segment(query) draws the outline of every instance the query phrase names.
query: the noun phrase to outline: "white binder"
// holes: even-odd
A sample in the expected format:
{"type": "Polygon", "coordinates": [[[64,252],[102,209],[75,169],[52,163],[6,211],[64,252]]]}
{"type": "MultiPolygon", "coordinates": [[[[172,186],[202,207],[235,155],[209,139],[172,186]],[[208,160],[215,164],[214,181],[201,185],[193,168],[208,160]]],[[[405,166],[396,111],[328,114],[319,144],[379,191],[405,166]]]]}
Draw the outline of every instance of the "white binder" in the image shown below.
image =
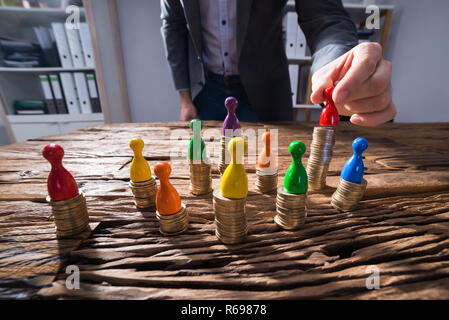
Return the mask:
{"type": "Polygon", "coordinates": [[[79,31],[78,29],[74,29],[64,28],[66,32],[68,42],[74,67],[77,68],[81,68],[86,66],[82,50],[81,40],[80,39],[79,31]]]}
{"type": "Polygon", "coordinates": [[[86,74],[86,77],[89,91],[92,109],[93,114],[94,113],[101,113],[101,107],[97,89],[96,84],[95,75],[93,74],[86,74]]]}
{"type": "Polygon", "coordinates": [[[89,28],[87,23],[80,23],[80,30],[79,30],[82,47],[83,52],[85,61],[87,67],[91,67],[94,68],[95,66],[93,53],[91,40],[90,35],[89,28]]]}
{"type": "Polygon", "coordinates": [[[81,113],[85,114],[88,113],[92,113],[92,108],[85,75],[83,72],[75,72],[74,75],[75,84],[79,103],[80,105],[81,113]]]}
{"type": "Polygon", "coordinates": [[[49,114],[55,114],[58,112],[57,111],[53,95],[47,75],[39,75],[39,77],[41,85],[44,95],[45,103],[49,114]]]}
{"type": "Polygon", "coordinates": [[[297,14],[294,12],[289,12],[287,13],[286,22],[286,54],[288,59],[294,59],[295,57],[296,45],[297,35],[296,34],[298,29],[297,14]]]}
{"type": "Polygon", "coordinates": [[[307,44],[305,36],[302,30],[297,23],[296,39],[295,44],[295,58],[298,59],[304,58],[306,56],[306,52],[307,44]]]}
{"type": "Polygon", "coordinates": [[[60,82],[57,74],[49,74],[49,77],[54,96],[54,99],[56,103],[56,108],[59,114],[65,114],[68,112],[67,109],[63,95],[60,82]]]}
{"type": "Polygon", "coordinates": [[[75,86],[74,78],[72,73],[62,72],[61,74],[60,72],[60,77],[65,98],[68,111],[69,114],[79,114],[81,113],[80,106],[79,104],[75,86]]]}
{"type": "Polygon", "coordinates": [[[297,105],[298,81],[299,66],[291,64],[290,66],[289,64],[289,71],[291,87],[292,93],[291,91],[292,97],[292,99],[293,107],[297,105]]]}
{"type": "Polygon", "coordinates": [[[73,64],[70,50],[64,25],[63,23],[52,23],[51,25],[52,27],[58,51],[58,52],[62,67],[66,68],[70,68],[73,67],[73,64]]]}

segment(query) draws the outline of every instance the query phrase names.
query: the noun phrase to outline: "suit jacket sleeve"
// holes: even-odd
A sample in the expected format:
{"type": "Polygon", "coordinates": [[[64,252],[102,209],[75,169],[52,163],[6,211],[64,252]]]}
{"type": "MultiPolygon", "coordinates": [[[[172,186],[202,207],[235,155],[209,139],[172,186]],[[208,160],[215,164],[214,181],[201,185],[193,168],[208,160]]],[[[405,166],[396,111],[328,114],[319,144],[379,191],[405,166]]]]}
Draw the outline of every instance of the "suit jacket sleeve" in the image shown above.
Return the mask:
{"type": "Polygon", "coordinates": [[[176,90],[186,89],[190,89],[188,63],[188,34],[187,25],[183,9],[180,0],[161,0],[161,14],[162,24],[161,31],[166,55],[176,90]]]}
{"type": "Polygon", "coordinates": [[[355,25],[343,7],[341,0],[296,0],[296,10],[298,14],[298,21],[307,39],[307,42],[313,54],[312,73],[340,56],[351,49],[358,44],[358,38],[355,25]]]}

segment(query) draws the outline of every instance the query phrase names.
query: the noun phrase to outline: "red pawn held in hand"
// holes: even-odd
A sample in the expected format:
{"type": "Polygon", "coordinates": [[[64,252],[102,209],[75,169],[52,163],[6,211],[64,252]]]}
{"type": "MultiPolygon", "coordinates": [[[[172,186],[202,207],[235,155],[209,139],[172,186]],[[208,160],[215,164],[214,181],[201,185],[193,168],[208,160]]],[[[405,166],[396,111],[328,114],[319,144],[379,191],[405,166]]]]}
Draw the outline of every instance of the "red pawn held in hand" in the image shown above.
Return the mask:
{"type": "Polygon", "coordinates": [[[326,99],[326,105],[322,110],[320,118],[320,125],[325,126],[335,126],[339,124],[339,115],[336,107],[333,101],[332,96],[334,89],[333,85],[324,90],[324,94],[326,99]]]}
{"type": "Polygon", "coordinates": [[[60,145],[56,144],[49,144],[43,148],[42,154],[44,158],[50,162],[51,166],[51,171],[48,177],[47,182],[47,187],[49,196],[52,201],[58,201],[67,200],[75,197],[79,195],[79,192],[77,184],[75,180],[69,171],[64,168],[62,164],[62,159],[64,155],[64,149],[60,145]]]}

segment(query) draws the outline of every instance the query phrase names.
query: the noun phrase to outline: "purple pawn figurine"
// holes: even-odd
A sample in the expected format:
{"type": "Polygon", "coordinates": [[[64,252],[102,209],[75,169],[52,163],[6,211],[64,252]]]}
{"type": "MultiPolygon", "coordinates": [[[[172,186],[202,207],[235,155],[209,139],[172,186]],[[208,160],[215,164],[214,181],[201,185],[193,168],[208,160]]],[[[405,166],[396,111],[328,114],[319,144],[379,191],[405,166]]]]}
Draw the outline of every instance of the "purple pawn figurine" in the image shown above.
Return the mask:
{"type": "Polygon", "coordinates": [[[222,135],[228,137],[237,137],[241,135],[241,127],[239,121],[236,116],[235,111],[238,105],[238,102],[236,98],[231,96],[226,99],[224,103],[228,113],[223,123],[222,131],[222,135]]]}

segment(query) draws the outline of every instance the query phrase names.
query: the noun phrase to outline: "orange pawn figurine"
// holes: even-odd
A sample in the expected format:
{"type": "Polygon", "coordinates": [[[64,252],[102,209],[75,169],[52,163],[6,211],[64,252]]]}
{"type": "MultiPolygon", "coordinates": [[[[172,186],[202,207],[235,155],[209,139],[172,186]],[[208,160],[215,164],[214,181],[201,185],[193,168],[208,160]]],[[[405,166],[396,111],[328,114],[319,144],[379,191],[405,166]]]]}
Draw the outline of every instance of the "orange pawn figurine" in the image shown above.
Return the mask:
{"type": "Polygon", "coordinates": [[[272,150],[271,146],[272,134],[270,131],[266,131],[268,132],[263,133],[262,138],[263,144],[264,142],[264,147],[258,158],[258,167],[260,170],[270,172],[277,171],[277,164],[275,154],[272,150]]]}
{"type": "Polygon", "coordinates": [[[79,192],[77,184],[75,180],[69,171],[64,168],[62,161],[64,155],[64,151],[62,147],[57,144],[49,144],[43,148],[42,154],[44,158],[50,162],[51,166],[51,170],[47,180],[47,188],[49,196],[52,201],[56,201],[67,200],[78,196],[79,192]]]}
{"type": "Polygon", "coordinates": [[[164,235],[174,235],[182,233],[188,229],[188,217],[186,207],[182,203],[178,192],[170,182],[169,177],[171,173],[171,167],[168,162],[162,161],[164,162],[158,162],[154,167],[154,174],[159,178],[160,184],[156,196],[156,210],[157,217],[160,223],[160,232],[164,235]]]}
{"type": "Polygon", "coordinates": [[[268,193],[273,191],[277,189],[278,177],[278,172],[276,156],[272,149],[272,134],[269,130],[262,135],[262,140],[264,144],[263,150],[259,155],[256,170],[256,184],[255,189],[263,193],[268,193]]]}
{"type": "Polygon", "coordinates": [[[180,210],[182,206],[180,197],[177,191],[171,183],[170,184],[169,178],[171,171],[171,166],[166,161],[157,163],[154,167],[154,171],[155,175],[159,178],[160,184],[157,192],[156,199],[156,207],[158,212],[162,215],[170,215],[176,213],[180,210]]]}
{"type": "Polygon", "coordinates": [[[84,195],[80,193],[76,182],[72,175],[62,164],[62,160],[64,155],[64,151],[62,147],[56,144],[49,144],[43,148],[42,153],[43,157],[49,161],[51,165],[51,170],[47,180],[47,186],[48,194],[47,201],[52,208],[52,214],[55,224],[57,237],[71,237],[77,235],[89,228],[89,219],[86,202],[84,195]]]}

